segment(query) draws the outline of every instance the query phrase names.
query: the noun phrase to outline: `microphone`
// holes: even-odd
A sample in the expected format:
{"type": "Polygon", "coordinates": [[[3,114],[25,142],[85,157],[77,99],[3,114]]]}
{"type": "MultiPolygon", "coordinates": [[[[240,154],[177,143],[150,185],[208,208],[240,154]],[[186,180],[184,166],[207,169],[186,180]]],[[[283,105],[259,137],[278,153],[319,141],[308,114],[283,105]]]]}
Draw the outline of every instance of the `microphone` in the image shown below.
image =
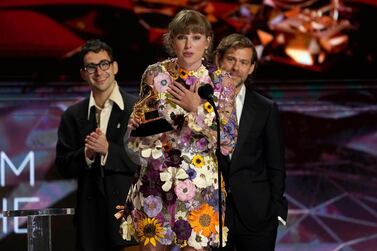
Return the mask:
{"type": "Polygon", "coordinates": [[[209,84],[207,84],[200,86],[198,89],[198,93],[201,98],[207,100],[213,100],[214,96],[214,94],[213,96],[214,91],[213,87],[209,84]]]}
{"type": "Polygon", "coordinates": [[[220,159],[221,151],[220,146],[221,148],[220,139],[220,121],[219,116],[214,99],[214,91],[213,86],[207,83],[203,85],[198,88],[198,94],[201,98],[206,100],[213,106],[215,114],[216,124],[217,139],[216,150],[216,154],[218,161],[218,194],[219,202],[218,200],[219,212],[219,243],[219,247],[222,248],[223,239],[222,224],[222,211],[221,196],[222,198],[221,189],[221,171],[222,169],[220,165],[221,164],[219,160],[220,159]]]}

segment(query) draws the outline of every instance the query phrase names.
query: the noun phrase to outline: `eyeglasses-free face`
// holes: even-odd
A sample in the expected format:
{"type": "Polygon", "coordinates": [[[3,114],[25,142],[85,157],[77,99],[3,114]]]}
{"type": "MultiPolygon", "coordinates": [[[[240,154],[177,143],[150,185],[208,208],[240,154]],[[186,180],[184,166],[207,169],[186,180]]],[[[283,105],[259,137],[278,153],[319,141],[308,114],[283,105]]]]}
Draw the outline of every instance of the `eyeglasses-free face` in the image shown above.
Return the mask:
{"type": "Polygon", "coordinates": [[[98,64],[90,63],[86,65],[85,65],[83,69],[90,74],[91,74],[95,73],[98,67],[99,67],[100,70],[104,71],[108,70],[113,62],[114,61],[105,60],[101,60],[98,64]]]}

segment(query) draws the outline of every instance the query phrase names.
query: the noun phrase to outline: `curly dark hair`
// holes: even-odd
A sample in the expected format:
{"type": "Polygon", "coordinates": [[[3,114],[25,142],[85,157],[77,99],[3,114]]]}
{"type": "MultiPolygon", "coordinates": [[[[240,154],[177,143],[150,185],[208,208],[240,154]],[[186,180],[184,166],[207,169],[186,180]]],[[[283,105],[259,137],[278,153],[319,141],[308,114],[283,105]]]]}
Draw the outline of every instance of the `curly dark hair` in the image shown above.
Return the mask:
{"type": "Polygon", "coordinates": [[[101,51],[106,51],[110,58],[110,60],[113,60],[113,51],[111,47],[106,43],[102,41],[99,39],[91,39],[93,40],[88,40],[84,46],[81,49],[79,53],[80,59],[82,63],[86,54],[90,52],[98,53],[101,51]]]}

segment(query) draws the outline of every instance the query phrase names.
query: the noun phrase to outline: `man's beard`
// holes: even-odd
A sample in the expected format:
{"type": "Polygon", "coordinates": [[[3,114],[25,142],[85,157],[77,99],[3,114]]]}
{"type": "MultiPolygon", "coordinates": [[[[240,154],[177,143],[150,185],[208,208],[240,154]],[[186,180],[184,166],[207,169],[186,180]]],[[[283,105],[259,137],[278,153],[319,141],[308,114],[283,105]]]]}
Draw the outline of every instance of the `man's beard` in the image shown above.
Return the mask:
{"type": "Polygon", "coordinates": [[[241,80],[236,84],[236,89],[241,88],[241,87],[244,83],[245,81],[243,79],[239,79],[241,80]]]}
{"type": "Polygon", "coordinates": [[[231,72],[230,73],[231,76],[239,79],[239,80],[236,85],[236,87],[237,89],[241,87],[245,82],[245,79],[244,79],[240,76],[239,75],[237,72],[233,71],[231,72]]]}

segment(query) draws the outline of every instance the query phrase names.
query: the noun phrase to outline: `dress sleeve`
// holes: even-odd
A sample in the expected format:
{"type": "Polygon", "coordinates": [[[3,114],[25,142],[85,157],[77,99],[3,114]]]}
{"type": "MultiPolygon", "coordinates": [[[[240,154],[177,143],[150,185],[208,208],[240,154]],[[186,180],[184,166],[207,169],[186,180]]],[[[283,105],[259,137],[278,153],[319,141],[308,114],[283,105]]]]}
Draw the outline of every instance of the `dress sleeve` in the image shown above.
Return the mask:
{"type": "Polygon", "coordinates": [[[238,131],[238,127],[236,114],[235,99],[235,85],[232,79],[228,75],[224,75],[222,79],[221,84],[217,106],[219,111],[221,131],[220,130],[221,148],[221,153],[224,155],[228,155],[232,153],[234,149],[237,139],[238,131]]]}

